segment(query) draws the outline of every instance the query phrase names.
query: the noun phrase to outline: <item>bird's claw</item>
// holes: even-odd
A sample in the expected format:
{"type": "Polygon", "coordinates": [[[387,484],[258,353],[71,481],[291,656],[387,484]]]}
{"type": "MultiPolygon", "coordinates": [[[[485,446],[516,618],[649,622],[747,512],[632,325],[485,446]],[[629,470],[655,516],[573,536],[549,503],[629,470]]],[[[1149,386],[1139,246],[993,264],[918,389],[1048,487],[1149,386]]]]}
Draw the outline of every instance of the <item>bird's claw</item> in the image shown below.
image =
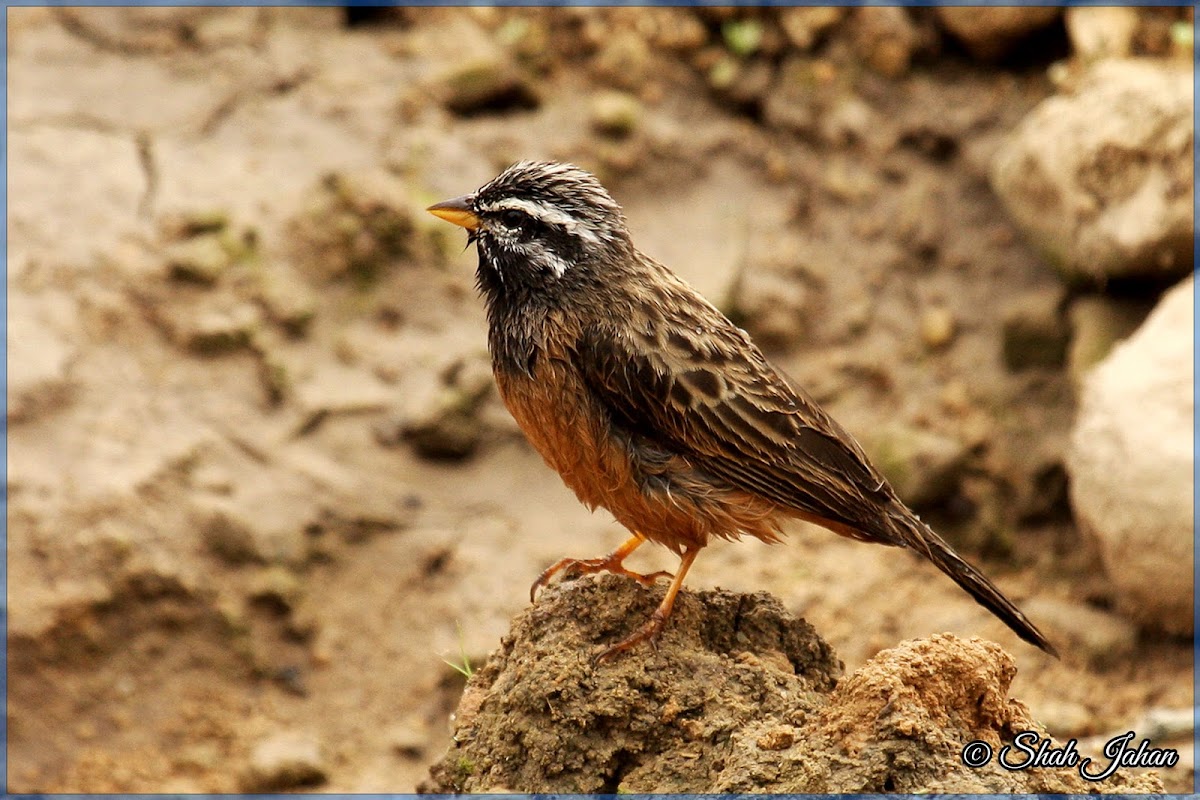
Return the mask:
{"type": "Polygon", "coordinates": [[[606,648],[593,657],[593,665],[598,666],[616,655],[629,649],[645,641],[654,653],[658,652],[657,640],[665,626],[666,616],[660,614],[657,609],[649,620],[630,635],[618,642],[606,648]]]}

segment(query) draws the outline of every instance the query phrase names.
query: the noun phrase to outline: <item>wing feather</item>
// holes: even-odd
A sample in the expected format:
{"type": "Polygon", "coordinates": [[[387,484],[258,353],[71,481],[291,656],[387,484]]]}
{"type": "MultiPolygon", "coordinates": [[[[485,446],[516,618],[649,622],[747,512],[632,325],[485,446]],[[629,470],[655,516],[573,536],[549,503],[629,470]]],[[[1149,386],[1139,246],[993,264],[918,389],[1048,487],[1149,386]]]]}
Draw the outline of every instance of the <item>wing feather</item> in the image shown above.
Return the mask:
{"type": "Polygon", "coordinates": [[[894,538],[880,522],[880,509],[894,497],[882,476],[870,465],[858,444],[805,393],[791,384],[765,359],[746,334],[709,306],[711,311],[697,334],[659,319],[659,327],[671,330],[664,339],[637,340],[612,329],[592,328],[581,339],[575,352],[576,366],[619,428],[687,459],[695,467],[737,489],[758,494],[782,506],[858,529],[872,538],[890,541],[894,538]]]}

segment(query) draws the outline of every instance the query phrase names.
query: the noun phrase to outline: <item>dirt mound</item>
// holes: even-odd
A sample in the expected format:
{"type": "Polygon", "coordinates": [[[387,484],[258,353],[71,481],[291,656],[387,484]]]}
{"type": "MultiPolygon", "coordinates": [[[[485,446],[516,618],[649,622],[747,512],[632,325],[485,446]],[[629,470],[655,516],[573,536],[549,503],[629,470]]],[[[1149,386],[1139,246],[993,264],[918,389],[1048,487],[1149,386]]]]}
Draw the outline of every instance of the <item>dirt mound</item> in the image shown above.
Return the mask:
{"type": "Polygon", "coordinates": [[[646,592],[627,579],[605,576],[575,581],[551,589],[539,603],[518,616],[501,647],[468,684],[457,713],[452,746],[419,790],[426,792],[823,792],[1013,792],[1162,791],[1156,775],[1120,776],[1098,787],[1089,787],[1072,768],[1007,772],[993,761],[979,770],[965,767],[961,753],[967,742],[986,742],[996,753],[1025,729],[1047,738],[1024,704],[1006,695],[1017,667],[996,643],[941,634],[884,651],[844,680],[841,661],[808,622],[791,617],[771,595],[711,591],[681,594],[674,614],[656,648],[642,648],[597,666],[592,657],[651,613],[664,589],[646,592]]]}

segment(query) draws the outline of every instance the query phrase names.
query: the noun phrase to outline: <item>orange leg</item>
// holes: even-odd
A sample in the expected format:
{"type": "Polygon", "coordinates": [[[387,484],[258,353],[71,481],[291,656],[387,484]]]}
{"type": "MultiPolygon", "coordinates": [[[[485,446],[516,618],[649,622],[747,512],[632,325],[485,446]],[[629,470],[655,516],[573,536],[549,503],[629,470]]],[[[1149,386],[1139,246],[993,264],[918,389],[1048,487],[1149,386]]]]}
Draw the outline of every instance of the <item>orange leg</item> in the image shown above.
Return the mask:
{"type": "Polygon", "coordinates": [[[611,553],[604,557],[592,559],[578,559],[564,558],[543,571],[531,587],[530,596],[533,601],[539,589],[543,588],[557,573],[565,569],[577,574],[592,574],[604,571],[629,577],[648,587],[661,577],[673,578],[670,572],[660,571],[648,575],[634,572],[625,568],[622,563],[624,559],[646,541],[641,535],[635,533],[632,537],[611,553]]]}
{"type": "Polygon", "coordinates": [[[645,624],[628,637],[602,651],[595,659],[595,663],[600,663],[646,640],[653,646],[656,639],[663,629],[672,610],[677,595],[687,573],[700,550],[698,547],[689,547],[683,554],[680,567],[662,601],[645,624]]]}

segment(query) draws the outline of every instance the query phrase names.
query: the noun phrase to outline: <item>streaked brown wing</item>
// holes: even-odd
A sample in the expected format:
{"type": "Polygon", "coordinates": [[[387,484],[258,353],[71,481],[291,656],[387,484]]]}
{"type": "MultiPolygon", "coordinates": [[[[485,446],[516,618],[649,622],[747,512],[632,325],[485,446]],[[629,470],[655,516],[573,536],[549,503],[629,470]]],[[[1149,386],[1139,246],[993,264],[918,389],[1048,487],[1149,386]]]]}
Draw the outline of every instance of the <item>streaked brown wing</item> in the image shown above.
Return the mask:
{"type": "Polygon", "coordinates": [[[624,338],[615,330],[594,329],[586,333],[579,345],[576,365],[595,394],[606,405],[618,427],[688,459],[696,467],[738,489],[753,492],[779,504],[858,529],[871,538],[899,544],[878,522],[880,506],[891,498],[891,490],[854,441],[801,390],[790,385],[764,358],[747,335],[706,304],[699,332],[661,319],[642,330],[668,330],[650,340],[624,338]]]}

